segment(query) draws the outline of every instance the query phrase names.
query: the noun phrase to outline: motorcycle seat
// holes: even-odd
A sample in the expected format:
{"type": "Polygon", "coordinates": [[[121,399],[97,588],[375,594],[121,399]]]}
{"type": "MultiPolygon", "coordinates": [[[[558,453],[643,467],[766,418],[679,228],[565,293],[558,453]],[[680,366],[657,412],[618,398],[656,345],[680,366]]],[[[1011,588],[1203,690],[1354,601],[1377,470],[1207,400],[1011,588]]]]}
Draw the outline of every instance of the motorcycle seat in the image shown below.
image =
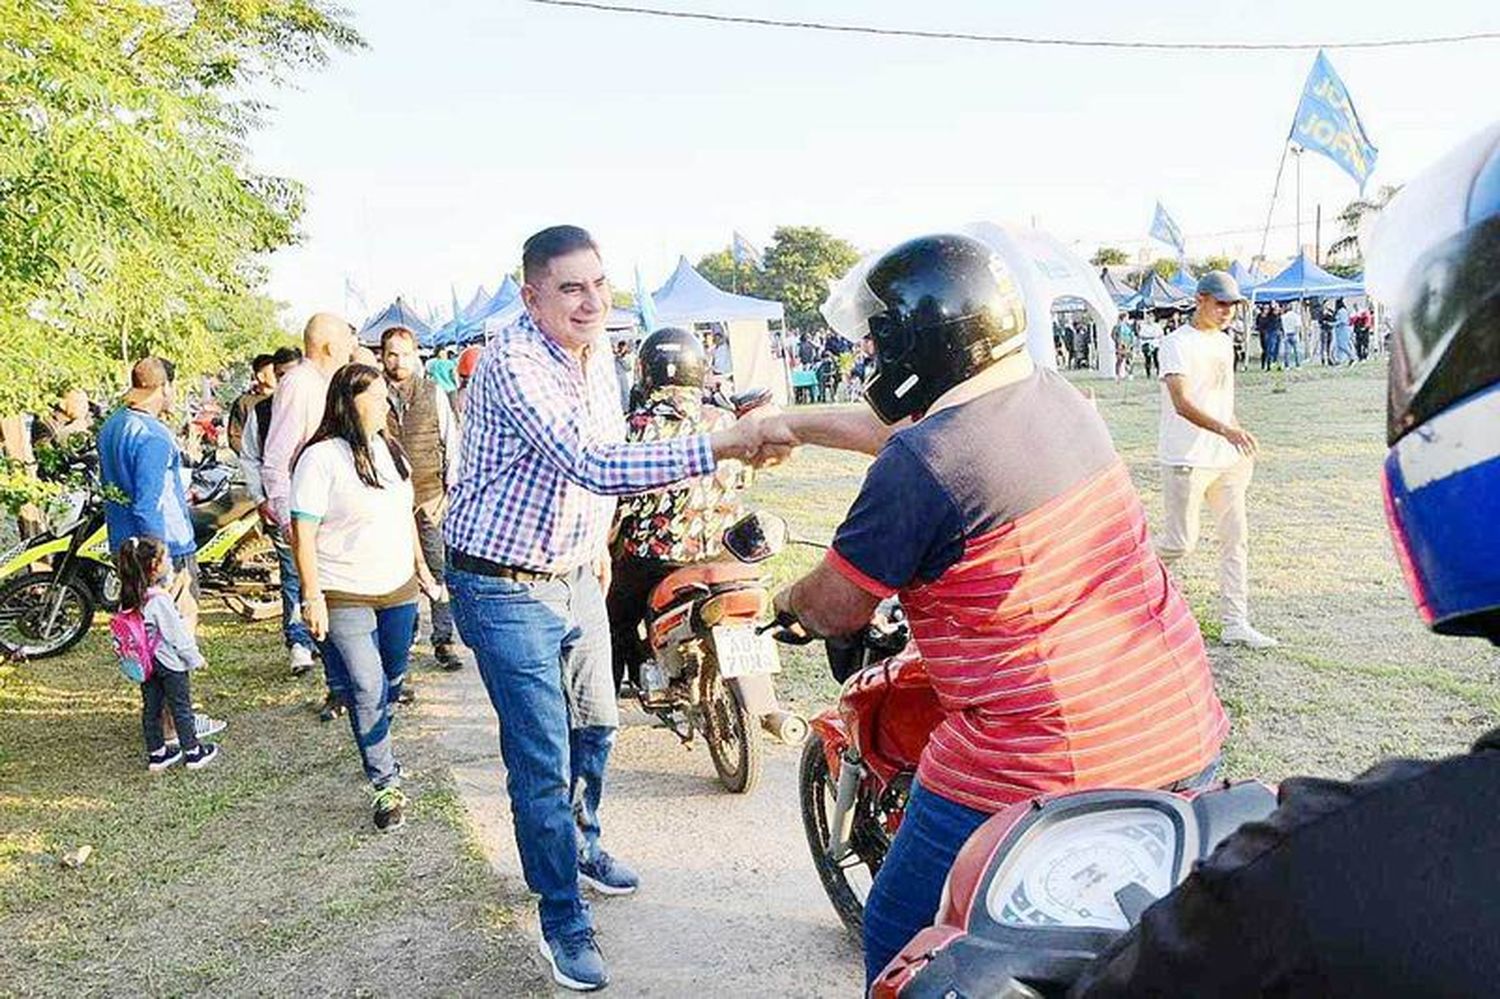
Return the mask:
{"type": "Polygon", "coordinates": [[[194,504],[190,511],[195,533],[201,538],[205,533],[211,534],[236,521],[254,509],[256,504],[246,491],[238,489],[226,489],[207,501],[194,504]]]}
{"type": "Polygon", "coordinates": [[[714,593],[761,583],[766,578],[762,569],[735,562],[717,561],[691,565],[675,570],[658,584],[651,594],[650,608],[653,615],[659,614],[672,606],[693,595],[714,593]]]}

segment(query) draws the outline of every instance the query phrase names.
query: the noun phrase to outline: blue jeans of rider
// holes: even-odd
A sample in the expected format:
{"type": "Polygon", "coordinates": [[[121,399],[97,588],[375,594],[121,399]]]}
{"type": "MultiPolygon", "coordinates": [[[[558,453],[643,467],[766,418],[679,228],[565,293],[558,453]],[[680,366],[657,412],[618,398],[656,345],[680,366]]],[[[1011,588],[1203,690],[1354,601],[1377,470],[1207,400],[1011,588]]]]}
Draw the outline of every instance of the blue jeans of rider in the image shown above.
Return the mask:
{"type": "Polygon", "coordinates": [[[523,583],[456,570],[450,564],[447,575],[458,633],[472,651],[500,723],[500,748],[505,767],[517,845],[527,886],[540,896],[539,911],[543,935],[551,939],[591,927],[591,911],[579,893],[578,860],[597,853],[600,832],[597,811],[603,791],[605,769],[618,725],[618,709],[614,700],[608,620],[599,583],[585,568],[546,582],[523,583]]]}
{"type": "MultiPolygon", "coordinates": [[[[867,990],[884,968],[918,932],[932,923],[937,914],[943,886],[960,849],[978,827],[993,814],[964,806],[925,789],[915,780],[900,827],[869,893],[864,912],[864,944],[867,990]]],[[[1212,782],[1220,765],[1217,759],[1200,773],[1167,786],[1171,791],[1202,787],[1212,782]]]]}
{"type": "Polygon", "coordinates": [[[311,650],[316,647],[321,650],[326,686],[330,692],[346,696],[349,683],[342,658],[332,642],[316,643],[300,615],[301,585],[290,544],[279,526],[270,526],[267,531],[278,559],[281,583],[282,603],[282,628],[285,643],[289,649],[293,644],[300,644],[311,650]]]}
{"type": "Polygon", "coordinates": [[[416,602],[376,610],[368,607],[331,607],[328,612],[328,645],[336,648],[347,671],[348,716],[366,776],[377,789],[400,782],[390,734],[391,706],[399,695],[406,673],[418,609],[416,602]]]}

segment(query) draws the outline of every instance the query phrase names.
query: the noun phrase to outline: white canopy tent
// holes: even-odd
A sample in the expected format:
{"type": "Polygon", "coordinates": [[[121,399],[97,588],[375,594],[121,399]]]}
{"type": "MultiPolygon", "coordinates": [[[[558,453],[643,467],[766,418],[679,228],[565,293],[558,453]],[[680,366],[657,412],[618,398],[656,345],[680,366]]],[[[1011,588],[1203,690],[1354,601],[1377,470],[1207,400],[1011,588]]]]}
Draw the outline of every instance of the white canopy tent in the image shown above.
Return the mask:
{"type": "Polygon", "coordinates": [[[786,405],[790,392],[784,361],[777,358],[772,348],[770,321],[784,322],[784,308],[781,303],[723,291],[712,284],[695,270],[685,257],[680,257],[676,269],[663,285],[652,294],[658,325],[689,328],[703,324],[720,324],[728,336],[735,392],[769,388],[776,404],[786,405]]]}
{"type": "Polygon", "coordinates": [[[979,222],[963,227],[963,232],[980,240],[998,252],[1009,266],[1022,294],[1026,309],[1028,349],[1037,365],[1056,369],[1056,354],[1053,341],[1052,322],[1054,307],[1062,300],[1075,307],[1080,301],[1094,320],[1098,331],[1097,348],[1100,372],[1109,376],[1115,371],[1113,341],[1110,333],[1118,317],[1118,309],[1093,267],[1049,233],[1038,229],[979,222]]]}

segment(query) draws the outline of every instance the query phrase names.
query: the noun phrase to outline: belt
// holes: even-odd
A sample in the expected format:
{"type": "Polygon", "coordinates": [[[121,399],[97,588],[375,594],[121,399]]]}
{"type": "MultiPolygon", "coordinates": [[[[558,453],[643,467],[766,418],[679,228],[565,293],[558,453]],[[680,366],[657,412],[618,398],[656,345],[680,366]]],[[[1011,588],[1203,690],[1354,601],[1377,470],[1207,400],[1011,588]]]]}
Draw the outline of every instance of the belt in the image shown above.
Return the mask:
{"type": "Polygon", "coordinates": [[[446,553],[446,563],[449,567],[466,572],[523,583],[546,582],[562,578],[560,574],[541,572],[520,567],[509,566],[449,547],[446,553]]]}

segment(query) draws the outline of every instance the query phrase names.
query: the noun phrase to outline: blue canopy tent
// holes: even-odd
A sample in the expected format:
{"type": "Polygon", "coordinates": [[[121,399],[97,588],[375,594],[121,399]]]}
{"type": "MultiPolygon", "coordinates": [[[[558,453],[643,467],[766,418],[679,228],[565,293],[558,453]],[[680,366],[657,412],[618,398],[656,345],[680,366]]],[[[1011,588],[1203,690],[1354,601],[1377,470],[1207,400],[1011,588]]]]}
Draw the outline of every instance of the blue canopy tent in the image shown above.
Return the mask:
{"type": "Polygon", "coordinates": [[[467,319],[471,318],[491,299],[491,293],[481,284],[471,299],[458,313],[459,317],[467,319]]]}
{"type": "Polygon", "coordinates": [[[1134,308],[1165,309],[1183,308],[1190,305],[1193,299],[1191,295],[1164,279],[1154,271],[1147,271],[1138,292],[1139,299],[1134,308]]]}
{"type": "Polygon", "coordinates": [[[399,296],[390,305],[367,321],[357,334],[360,343],[372,347],[378,347],[381,337],[386,330],[396,326],[403,326],[411,330],[417,336],[419,344],[427,345],[433,336],[433,331],[429,325],[420,318],[414,309],[399,296]]]}
{"type": "Polygon", "coordinates": [[[459,312],[458,316],[435,332],[430,343],[424,345],[434,348],[457,345],[482,339],[489,319],[519,303],[520,289],[513,277],[507,275],[496,292],[477,304],[473,301],[459,312]]]}
{"type": "Polygon", "coordinates": [[[1117,307],[1124,311],[1132,311],[1140,306],[1140,295],[1138,291],[1116,277],[1106,268],[1101,268],[1099,279],[1117,307]]]}
{"type": "Polygon", "coordinates": [[[1184,266],[1180,265],[1178,269],[1167,283],[1192,297],[1196,297],[1198,280],[1184,266]]]}
{"type": "Polygon", "coordinates": [[[1344,296],[1354,297],[1365,295],[1363,282],[1341,278],[1326,271],[1308,259],[1304,253],[1300,255],[1280,273],[1255,287],[1249,297],[1254,301],[1293,301],[1316,297],[1321,298],[1344,296]]]}
{"type": "Polygon", "coordinates": [[[1230,275],[1234,278],[1242,293],[1247,295],[1266,279],[1251,269],[1245,267],[1237,261],[1233,261],[1229,269],[1230,275]]]}

